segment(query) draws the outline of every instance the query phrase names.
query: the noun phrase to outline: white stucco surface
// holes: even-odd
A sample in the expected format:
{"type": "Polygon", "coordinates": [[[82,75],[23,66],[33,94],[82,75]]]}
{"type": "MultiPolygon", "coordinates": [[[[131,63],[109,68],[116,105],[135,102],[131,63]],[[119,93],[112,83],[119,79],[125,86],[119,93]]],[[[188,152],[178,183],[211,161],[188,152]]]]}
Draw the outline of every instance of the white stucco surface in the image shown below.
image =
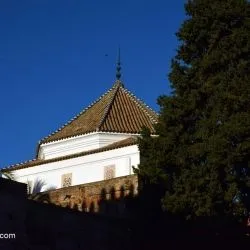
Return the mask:
{"type": "Polygon", "coordinates": [[[106,166],[115,165],[115,177],[119,177],[128,175],[133,174],[132,166],[136,167],[140,162],[140,157],[139,150],[137,145],[134,145],[125,147],[108,151],[101,152],[70,159],[44,164],[27,168],[21,169],[14,171],[14,174],[17,180],[24,183],[30,182],[30,180],[33,184],[35,180],[40,179],[45,181],[47,185],[43,188],[45,189],[48,187],[53,186],[57,188],[62,188],[62,175],[72,173],[72,185],[76,185],[98,181],[104,180],[104,169],[106,166]]]}
{"type": "Polygon", "coordinates": [[[100,148],[119,141],[123,140],[132,136],[131,134],[115,133],[95,132],[91,133],[74,137],[57,141],[44,144],[40,145],[38,156],[39,159],[51,159],[56,158],[62,156],[69,155],[81,152],[100,148]]]}

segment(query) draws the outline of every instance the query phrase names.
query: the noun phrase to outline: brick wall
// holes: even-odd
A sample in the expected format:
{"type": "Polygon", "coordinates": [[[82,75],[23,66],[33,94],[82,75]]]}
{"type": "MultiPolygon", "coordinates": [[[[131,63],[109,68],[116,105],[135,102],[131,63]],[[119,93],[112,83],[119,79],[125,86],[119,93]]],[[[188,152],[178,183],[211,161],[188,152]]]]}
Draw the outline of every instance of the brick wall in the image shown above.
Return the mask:
{"type": "Polygon", "coordinates": [[[138,179],[136,175],[131,175],[129,176],[121,177],[103,181],[96,182],[69,187],[67,187],[51,191],[45,192],[35,195],[31,195],[29,198],[37,201],[54,204],[58,206],[64,207],[68,207],[79,211],[100,213],[105,214],[121,216],[125,216],[129,215],[128,209],[130,201],[136,197],[138,192],[138,179]]]}

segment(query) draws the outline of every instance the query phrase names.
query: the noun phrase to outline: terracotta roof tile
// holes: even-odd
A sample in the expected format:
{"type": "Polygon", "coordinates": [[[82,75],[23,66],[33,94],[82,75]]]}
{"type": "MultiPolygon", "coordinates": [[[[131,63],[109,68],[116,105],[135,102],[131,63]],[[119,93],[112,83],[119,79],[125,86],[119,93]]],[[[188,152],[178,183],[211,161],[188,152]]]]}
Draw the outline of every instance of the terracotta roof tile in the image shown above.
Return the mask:
{"type": "Polygon", "coordinates": [[[56,162],[60,161],[79,157],[87,155],[89,155],[106,151],[112,150],[137,144],[137,138],[135,137],[130,137],[128,138],[118,142],[113,143],[107,146],[92,150],[82,152],[65,156],[46,160],[36,159],[21,163],[9,166],[9,167],[2,168],[2,171],[5,172],[13,171],[21,169],[27,168],[44,164],[47,164],[52,162],[56,162]]]}
{"type": "Polygon", "coordinates": [[[154,125],[157,121],[158,117],[156,113],[132,94],[128,90],[124,88],[122,82],[117,81],[113,87],[85,110],[84,110],[68,123],[52,134],[40,141],[40,144],[59,140],[96,131],[110,132],[139,134],[143,125],[149,128],[153,135],[155,132],[154,125]]]}

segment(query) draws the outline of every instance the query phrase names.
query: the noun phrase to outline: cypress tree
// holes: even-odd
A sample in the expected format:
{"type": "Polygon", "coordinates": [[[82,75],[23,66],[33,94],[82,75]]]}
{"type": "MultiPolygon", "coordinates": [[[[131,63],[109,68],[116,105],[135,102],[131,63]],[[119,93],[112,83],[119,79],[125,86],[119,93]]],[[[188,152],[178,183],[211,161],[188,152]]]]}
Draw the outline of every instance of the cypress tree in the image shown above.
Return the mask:
{"type": "Polygon", "coordinates": [[[250,3],[246,0],[189,0],[185,6],[187,18],[183,23],[177,34],[180,44],[173,60],[169,79],[173,91],[171,96],[160,96],[157,101],[160,107],[159,122],[156,127],[158,137],[152,139],[146,129],[139,144],[142,157],[138,172],[144,181],[144,186],[157,185],[164,194],[161,201],[162,208],[171,213],[182,215],[188,218],[195,218],[201,216],[245,216],[250,210],[250,81],[250,3]]]}

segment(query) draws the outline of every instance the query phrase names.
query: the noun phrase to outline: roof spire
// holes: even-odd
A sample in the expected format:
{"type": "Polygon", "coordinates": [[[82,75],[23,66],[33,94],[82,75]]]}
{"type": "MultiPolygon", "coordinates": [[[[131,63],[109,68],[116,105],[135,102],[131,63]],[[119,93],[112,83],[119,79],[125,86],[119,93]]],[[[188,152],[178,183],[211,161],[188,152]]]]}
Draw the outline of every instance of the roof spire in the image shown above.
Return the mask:
{"type": "Polygon", "coordinates": [[[121,69],[120,54],[120,48],[119,46],[118,53],[118,57],[116,69],[116,80],[118,80],[119,81],[121,77],[121,71],[120,73],[121,69]]]}

